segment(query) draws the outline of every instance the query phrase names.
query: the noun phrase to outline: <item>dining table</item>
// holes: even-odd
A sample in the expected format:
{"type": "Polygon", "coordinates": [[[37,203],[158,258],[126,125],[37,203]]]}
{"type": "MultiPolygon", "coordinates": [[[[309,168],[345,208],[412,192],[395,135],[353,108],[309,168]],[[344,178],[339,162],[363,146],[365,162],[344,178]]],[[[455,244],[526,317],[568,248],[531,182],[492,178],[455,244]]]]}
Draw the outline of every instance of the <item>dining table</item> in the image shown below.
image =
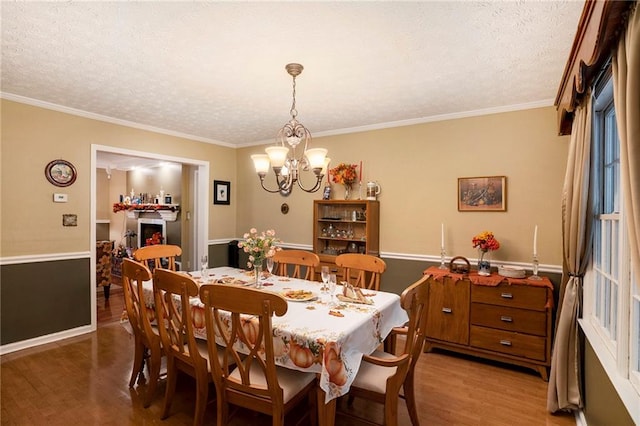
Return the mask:
{"type": "MultiPolygon", "coordinates": [[[[360,366],[363,356],[376,350],[393,328],[404,325],[409,320],[406,312],[401,306],[398,294],[383,291],[363,290],[363,301],[342,297],[343,285],[337,285],[335,296],[322,291],[323,283],[265,273],[259,280],[259,290],[281,294],[288,302],[287,312],[281,317],[273,316],[272,323],[276,365],[290,369],[316,373],[318,377],[318,424],[323,425],[334,425],[337,398],[348,393],[360,366]]],[[[254,272],[231,267],[217,267],[206,270],[205,279],[200,272],[187,272],[199,285],[215,283],[223,285],[256,287],[254,272]]],[[[190,300],[195,338],[206,339],[204,307],[198,296],[190,300]]],[[[146,306],[153,307],[153,290],[152,281],[143,283],[146,306]]]]}

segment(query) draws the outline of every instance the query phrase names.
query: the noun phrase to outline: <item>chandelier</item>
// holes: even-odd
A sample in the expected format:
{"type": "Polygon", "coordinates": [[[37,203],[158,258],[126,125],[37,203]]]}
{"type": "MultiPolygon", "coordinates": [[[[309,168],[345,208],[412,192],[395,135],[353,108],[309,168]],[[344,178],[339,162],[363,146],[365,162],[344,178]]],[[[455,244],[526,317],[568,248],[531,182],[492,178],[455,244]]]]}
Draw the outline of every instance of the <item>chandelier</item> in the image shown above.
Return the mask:
{"type": "Polygon", "coordinates": [[[262,187],[266,191],[272,193],[279,193],[284,196],[288,196],[292,191],[296,183],[303,191],[311,193],[316,191],[320,188],[323,178],[326,173],[330,159],[326,157],[328,151],[323,148],[309,148],[312,137],[310,131],[297,120],[296,99],[296,77],[301,74],[304,66],[291,62],[284,67],[293,80],[293,99],[290,111],[291,119],[279,131],[276,138],[276,145],[265,149],[266,154],[256,154],[251,156],[262,187]],[[301,172],[311,170],[315,176],[315,182],[313,186],[307,189],[301,182],[301,172]],[[274,171],[277,189],[270,189],[266,187],[264,181],[270,166],[274,171]],[[303,151],[296,156],[296,148],[303,143],[303,151]]]}

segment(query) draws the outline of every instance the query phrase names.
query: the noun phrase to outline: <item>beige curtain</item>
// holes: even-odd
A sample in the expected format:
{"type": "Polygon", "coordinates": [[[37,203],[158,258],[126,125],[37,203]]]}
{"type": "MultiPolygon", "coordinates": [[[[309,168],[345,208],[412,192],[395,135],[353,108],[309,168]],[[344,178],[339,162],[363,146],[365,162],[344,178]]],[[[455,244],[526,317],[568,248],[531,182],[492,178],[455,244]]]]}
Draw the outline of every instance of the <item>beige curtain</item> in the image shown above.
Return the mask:
{"type": "Polygon", "coordinates": [[[592,210],[590,191],[591,182],[591,146],[592,110],[591,93],[586,93],[584,105],[577,106],[573,123],[562,198],[563,275],[558,314],[556,322],[556,333],[552,357],[547,399],[547,409],[551,412],[562,410],[574,410],[583,406],[580,391],[580,359],[577,321],[580,314],[581,292],[584,273],[588,264],[590,253],[592,210]]]}
{"type": "Polygon", "coordinates": [[[640,120],[640,8],[636,4],[635,9],[631,12],[627,29],[620,40],[613,61],[614,100],[620,144],[621,178],[623,183],[625,204],[624,209],[625,214],[632,261],[634,266],[636,282],[640,289],[640,120]]]}

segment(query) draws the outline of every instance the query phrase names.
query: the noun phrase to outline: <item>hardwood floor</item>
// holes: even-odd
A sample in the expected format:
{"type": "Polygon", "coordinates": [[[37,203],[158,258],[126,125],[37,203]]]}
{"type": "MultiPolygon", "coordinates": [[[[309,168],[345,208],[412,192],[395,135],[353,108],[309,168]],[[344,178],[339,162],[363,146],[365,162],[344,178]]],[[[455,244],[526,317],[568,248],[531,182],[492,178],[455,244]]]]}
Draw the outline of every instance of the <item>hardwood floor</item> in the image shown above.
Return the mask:
{"type": "MultiPolygon", "coordinates": [[[[100,324],[97,332],[1,356],[0,372],[1,408],[1,425],[168,425],[192,425],[195,405],[195,385],[189,377],[180,378],[170,417],[164,421],[160,420],[164,387],[163,381],[153,403],[147,410],[141,406],[146,386],[140,384],[129,390],[128,384],[133,354],[133,339],[118,322],[123,308],[121,290],[112,287],[110,301],[98,300],[100,324]]],[[[576,424],[573,414],[551,415],[545,409],[547,383],[532,371],[441,352],[422,354],[416,369],[416,390],[421,425],[499,426],[526,425],[568,426],[576,424]]],[[[362,424],[341,413],[354,413],[379,423],[383,419],[381,406],[356,399],[350,408],[344,399],[338,402],[337,425],[357,425],[362,424]]],[[[237,411],[231,421],[231,425],[255,425],[270,424],[270,418],[247,411],[237,411]]],[[[215,401],[206,408],[205,424],[215,424],[215,401]]],[[[410,424],[405,405],[401,400],[398,412],[401,426],[410,424]]],[[[299,412],[287,419],[287,424],[296,419],[299,412]]],[[[212,387],[210,395],[216,395],[212,387]]]]}
{"type": "Polygon", "coordinates": [[[112,284],[109,291],[110,296],[107,300],[101,287],[97,289],[97,320],[99,325],[109,323],[120,320],[124,308],[123,291],[122,287],[118,285],[112,284]]]}

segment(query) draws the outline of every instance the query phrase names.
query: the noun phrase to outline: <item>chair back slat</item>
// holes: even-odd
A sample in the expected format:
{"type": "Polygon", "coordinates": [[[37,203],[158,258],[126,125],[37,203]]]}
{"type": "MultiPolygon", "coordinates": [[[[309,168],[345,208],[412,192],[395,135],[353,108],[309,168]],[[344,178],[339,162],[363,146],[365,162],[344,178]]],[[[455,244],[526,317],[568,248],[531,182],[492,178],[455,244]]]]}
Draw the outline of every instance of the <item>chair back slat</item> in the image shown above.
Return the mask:
{"type": "Polygon", "coordinates": [[[376,351],[371,355],[364,355],[362,364],[350,389],[350,401],[355,397],[361,397],[370,400],[384,403],[384,424],[392,426],[398,425],[398,397],[404,398],[412,425],[418,426],[419,422],[415,400],[414,374],[417,361],[421,353],[424,342],[427,318],[429,287],[428,280],[430,275],[425,275],[404,290],[399,301],[408,314],[408,320],[406,327],[393,329],[392,333],[404,334],[406,338],[403,352],[398,355],[376,351]]]}
{"type": "Polygon", "coordinates": [[[149,375],[148,390],[143,403],[145,408],[150,405],[155,394],[160,375],[161,359],[164,353],[159,334],[153,327],[156,317],[154,308],[145,303],[143,283],[152,279],[151,271],[143,264],[124,257],[122,265],[122,283],[124,294],[125,307],[129,323],[135,337],[134,352],[134,362],[129,387],[133,386],[137,376],[139,381],[144,379],[143,371],[146,359],[147,368],[149,375]]]}
{"type": "Polygon", "coordinates": [[[181,246],[165,244],[157,244],[142,247],[136,250],[133,254],[134,259],[144,264],[152,271],[157,267],[174,271],[176,270],[176,258],[182,254],[181,246]],[[162,261],[166,261],[166,265],[163,265],[162,261]]]}
{"type": "Polygon", "coordinates": [[[122,267],[122,276],[125,307],[128,319],[134,333],[140,335],[144,342],[148,345],[150,340],[159,337],[153,332],[151,324],[155,319],[155,313],[153,309],[146,306],[144,302],[144,298],[143,283],[152,279],[151,273],[145,265],[124,257],[122,267]]]}
{"type": "Polygon", "coordinates": [[[278,382],[276,370],[272,331],[272,315],[283,316],[287,310],[287,301],[279,295],[245,287],[239,287],[217,284],[208,284],[200,287],[200,297],[205,307],[205,318],[211,371],[219,396],[224,393],[223,398],[229,402],[242,404],[254,397],[269,404],[282,406],[283,402],[283,392],[278,382]]]}
{"type": "Polygon", "coordinates": [[[309,280],[314,280],[316,267],[317,269],[320,264],[320,257],[315,253],[303,250],[290,249],[292,250],[285,250],[277,251],[273,258],[277,264],[276,275],[287,276],[293,278],[299,278],[309,280]]]}
{"type": "Polygon", "coordinates": [[[190,298],[198,296],[198,287],[195,281],[188,275],[160,268],[156,268],[153,275],[154,298],[156,313],[156,317],[163,320],[159,322],[159,330],[163,345],[174,356],[188,363],[197,363],[206,368],[206,360],[200,356],[195,338],[190,298]]]}
{"type": "Polygon", "coordinates": [[[386,269],[386,263],[381,258],[367,254],[349,253],[337,255],[335,262],[337,266],[343,268],[342,280],[347,282],[354,286],[372,290],[379,290],[381,277],[386,269]]]}
{"type": "Polygon", "coordinates": [[[425,275],[402,292],[401,299],[402,307],[407,311],[409,318],[407,325],[407,336],[403,353],[408,354],[411,358],[411,371],[415,365],[422,350],[426,331],[429,287],[428,283],[429,275],[425,275]]]}

